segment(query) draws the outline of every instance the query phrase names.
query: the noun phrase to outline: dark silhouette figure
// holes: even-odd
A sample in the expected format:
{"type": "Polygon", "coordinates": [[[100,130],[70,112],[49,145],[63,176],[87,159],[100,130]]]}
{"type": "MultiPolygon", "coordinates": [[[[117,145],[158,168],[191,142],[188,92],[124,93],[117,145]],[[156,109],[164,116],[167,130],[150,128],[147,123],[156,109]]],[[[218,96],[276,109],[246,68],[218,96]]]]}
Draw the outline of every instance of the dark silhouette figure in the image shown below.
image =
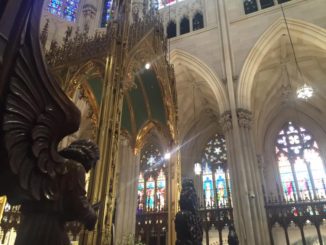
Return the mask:
{"type": "Polygon", "coordinates": [[[195,190],[194,185],[192,180],[184,180],[182,184],[182,189],[179,202],[181,210],[177,213],[175,221],[175,226],[177,237],[176,245],[202,245],[203,233],[201,218],[197,211],[198,209],[197,195],[195,190]]]}
{"type": "Polygon", "coordinates": [[[239,243],[237,235],[233,224],[230,224],[229,227],[228,242],[229,245],[238,245],[239,243]]]}
{"type": "Polygon", "coordinates": [[[98,147],[92,142],[87,140],[79,140],[74,142],[68,147],[59,152],[64,158],[71,159],[67,163],[67,172],[61,179],[61,194],[56,201],[43,200],[39,201],[33,200],[23,202],[21,206],[22,217],[22,221],[18,230],[16,241],[15,245],[27,245],[32,243],[38,245],[46,244],[49,245],[66,245],[70,244],[68,237],[64,229],[65,222],[77,220],[84,224],[87,230],[93,230],[96,223],[97,217],[96,213],[86,198],[85,183],[85,175],[95,164],[99,157],[98,147]]]}

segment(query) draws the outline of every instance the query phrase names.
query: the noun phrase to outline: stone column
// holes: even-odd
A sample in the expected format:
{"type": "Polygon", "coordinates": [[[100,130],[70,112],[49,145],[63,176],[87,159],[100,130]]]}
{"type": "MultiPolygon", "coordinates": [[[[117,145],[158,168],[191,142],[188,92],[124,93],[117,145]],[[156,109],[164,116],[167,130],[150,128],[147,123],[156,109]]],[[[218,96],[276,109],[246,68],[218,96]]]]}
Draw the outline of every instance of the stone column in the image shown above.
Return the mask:
{"type": "Polygon", "coordinates": [[[128,239],[132,237],[133,238],[135,234],[136,217],[137,195],[137,189],[139,170],[139,157],[136,156],[131,148],[127,139],[123,139],[120,143],[119,155],[119,159],[118,184],[118,190],[116,200],[115,232],[115,244],[127,244],[128,239]]]}
{"type": "Polygon", "coordinates": [[[236,230],[241,244],[248,245],[253,245],[270,244],[268,233],[266,214],[264,204],[261,179],[259,173],[255,147],[251,129],[251,114],[249,111],[238,109],[236,114],[237,118],[237,125],[232,124],[232,117],[230,112],[227,112],[222,115],[221,123],[222,123],[226,138],[228,153],[228,164],[230,172],[232,187],[233,212],[236,230]]]}
{"type": "Polygon", "coordinates": [[[252,123],[252,114],[247,110],[242,109],[238,109],[237,112],[238,119],[240,130],[240,139],[242,144],[245,167],[249,193],[250,206],[252,215],[253,226],[255,233],[256,244],[269,244],[268,231],[267,223],[266,212],[264,205],[264,199],[262,187],[263,183],[259,171],[259,165],[257,159],[257,155],[255,146],[255,142],[253,137],[253,133],[251,129],[252,123]]]}

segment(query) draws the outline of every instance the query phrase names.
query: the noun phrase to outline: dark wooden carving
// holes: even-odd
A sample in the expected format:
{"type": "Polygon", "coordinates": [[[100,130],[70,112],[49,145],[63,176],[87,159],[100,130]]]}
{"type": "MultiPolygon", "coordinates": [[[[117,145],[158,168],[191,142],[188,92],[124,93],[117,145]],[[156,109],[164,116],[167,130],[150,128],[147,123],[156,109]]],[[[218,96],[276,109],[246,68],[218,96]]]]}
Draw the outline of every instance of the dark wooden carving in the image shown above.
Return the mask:
{"type": "Polygon", "coordinates": [[[175,226],[177,237],[176,245],[202,245],[203,234],[202,221],[200,216],[198,212],[199,207],[198,202],[198,198],[192,180],[184,180],[182,184],[182,189],[179,202],[181,210],[176,214],[175,222],[175,226]]]}
{"type": "Polygon", "coordinates": [[[58,144],[65,136],[74,132],[78,129],[80,121],[80,112],[64,93],[58,84],[49,77],[42,53],[39,40],[39,21],[43,4],[43,0],[24,0],[6,1],[0,0],[0,7],[0,162],[0,195],[6,195],[11,205],[20,205],[23,216],[17,235],[16,244],[70,244],[64,231],[64,222],[72,220],[80,220],[90,229],[94,228],[96,220],[95,212],[85,197],[85,174],[95,163],[98,158],[98,148],[90,141],[79,141],[58,153],[58,144]]]}

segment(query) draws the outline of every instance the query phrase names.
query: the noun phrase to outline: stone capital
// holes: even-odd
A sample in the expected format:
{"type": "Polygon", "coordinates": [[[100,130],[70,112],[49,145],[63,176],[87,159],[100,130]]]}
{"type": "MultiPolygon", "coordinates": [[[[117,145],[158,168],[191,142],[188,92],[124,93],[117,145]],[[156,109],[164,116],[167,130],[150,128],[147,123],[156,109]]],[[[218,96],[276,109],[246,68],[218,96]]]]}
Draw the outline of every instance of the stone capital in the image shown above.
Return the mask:
{"type": "Polygon", "coordinates": [[[241,128],[249,128],[251,127],[252,119],[252,113],[248,110],[239,108],[238,110],[237,108],[237,114],[239,126],[241,128]]]}
{"type": "Polygon", "coordinates": [[[226,111],[221,115],[220,122],[220,123],[224,132],[230,131],[232,128],[232,116],[230,111],[226,111]]]}
{"type": "Polygon", "coordinates": [[[97,9],[94,5],[87,3],[83,5],[83,7],[82,11],[85,17],[90,17],[92,19],[96,16],[97,10],[97,9]]]}

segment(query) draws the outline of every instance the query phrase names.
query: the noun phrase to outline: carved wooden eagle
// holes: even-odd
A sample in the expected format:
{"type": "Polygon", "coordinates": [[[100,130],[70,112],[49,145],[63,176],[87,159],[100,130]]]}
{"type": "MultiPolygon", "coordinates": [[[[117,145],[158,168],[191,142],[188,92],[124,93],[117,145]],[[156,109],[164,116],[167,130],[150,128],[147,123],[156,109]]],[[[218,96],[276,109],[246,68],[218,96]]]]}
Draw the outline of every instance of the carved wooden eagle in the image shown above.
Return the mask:
{"type": "Polygon", "coordinates": [[[65,173],[65,164],[67,160],[58,154],[58,144],[65,136],[74,132],[78,129],[80,121],[80,112],[61,89],[59,84],[49,76],[43,57],[39,40],[39,22],[43,5],[43,0],[0,0],[0,137],[0,195],[7,195],[9,202],[13,204],[18,204],[27,199],[55,199],[60,176],[65,173]]]}

